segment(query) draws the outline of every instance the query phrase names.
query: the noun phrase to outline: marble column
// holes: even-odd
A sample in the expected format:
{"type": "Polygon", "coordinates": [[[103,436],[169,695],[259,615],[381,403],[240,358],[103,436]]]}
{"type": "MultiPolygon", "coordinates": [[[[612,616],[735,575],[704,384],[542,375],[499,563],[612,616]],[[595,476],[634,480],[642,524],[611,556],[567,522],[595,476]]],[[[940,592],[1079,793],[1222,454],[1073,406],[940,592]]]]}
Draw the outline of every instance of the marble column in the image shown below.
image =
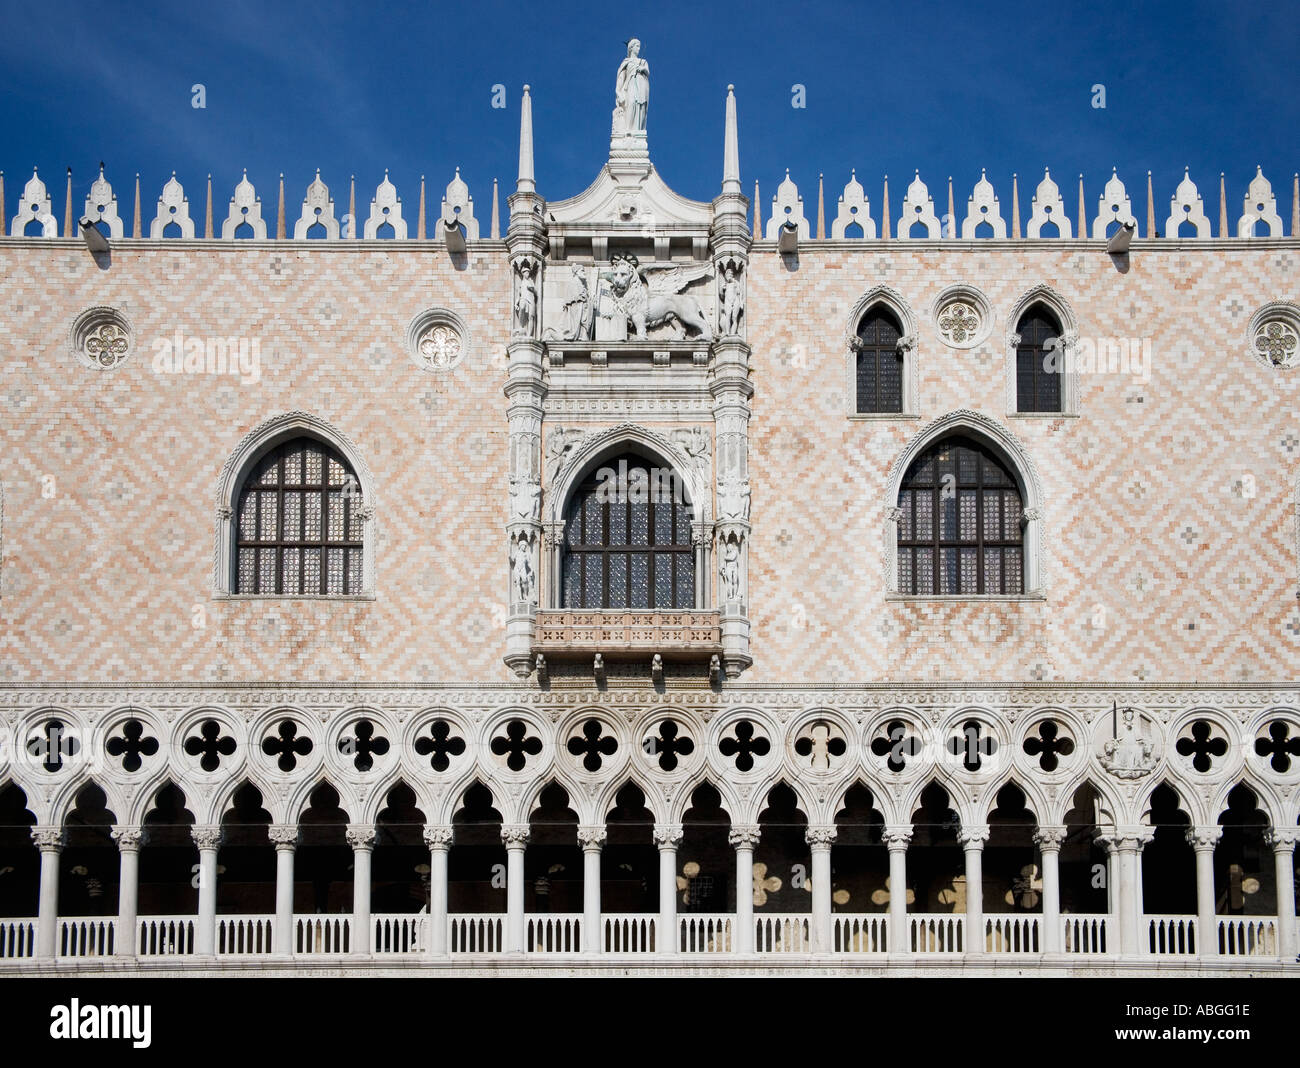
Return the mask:
{"type": "Polygon", "coordinates": [[[1064,950],[1060,912],[1059,852],[1067,834],[1067,827],[1060,825],[1039,825],[1033,839],[1040,849],[1043,891],[1042,921],[1043,925],[1042,950],[1046,953],[1060,953],[1064,950]]]}
{"type": "Polygon", "coordinates": [[[1112,840],[1116,855],[1116,886],[1115,907],[1120,953],[1124,955],[1137,955],[1144,952],[1142,941],[1142,917],[1139,911],[1140,887],[1142,878],[1141,851],[1154,835],[1153,827],[1139,826],[1117,828],[1102,837],[1112,840]]]}
{"type": "Polygon", "coordinates": [[[966,916],[964,950],[968,954],[983,954],[986,947],[982,894],[982,851],[990,836],[989,825],[962,826],[958,833],[958,839],[964,848],[966,885],[966,916]]]}
{"type": "Polygon", "coordinates": [[[295,853],[300,831],[296,824],[268,826],[268,835],[275,848],[276,856],[276,873],[275,916],[273,934],[273,953],[287,957],[293,953],[295,919],[294,915],[295,853]]]}
{"type": "Polygon", "coordinates": [[[1223,827],[1216,825],[1190,827],[1186,833],[1187,842],[1193,847],[1195,854],[1197,897],[1197,952],[1200,957],[1218,956],[1218,939],[1214,874],[1214,850],[1223,833],[1223,827]]]}
{"type": "Polygon", "coordinates": [[[833,824],[823,825],[810,825],[805,832],[805,841],[811,847],[812,908],[812,949],[818,953],[829,953],[833,951],[832,873],[831,854],[832,846],[837,834],[837,827],[833,824]]]}
{"type": "Polygon", "coordinates": [[[506,952],[521,953],[525,951],[525,934],[526,930],[524,858],[525,848],[530,836],[529,824],[502,825],[501,836],[507,850],[507,912],[505,938],[506,952]]]}
{"type": "Polygon", "coordinates": [[[583,852],[583,901],[582,948],[586,954],[597,954],[602,952],[603,945],[601,911],[601,852],[607,837],[605,826],[579,826],[578,840],[583,852]]]}
{"type": "Polygon", "coordinates": [[[679,940],[677,916],[677,851],[684,834],[682,824],[655,824],[653,832],[655,842],[659,851],[659,918],[656,936],[656,951],[663,954],[673,954],[678,952],[679,940]]]}
{"type": "Polygon", "coordinates": [[[217,857],[222,838],[222,828],[218,825],[196,825],[191,828],[191,836],[199,851],[198,888],[199,892],[198,913],[195,937],[195,954],[200,955],[214,955],[216,948],[216,917],[217,857]]]}
{"type": "Polygon", "coordinates": [[[120,870],[119,884],[118,917],[115,938],[115,955],[125,957],[135,957],[137,947],[139,854],[145,838],[142,827],[119,825],[112,828],[111,835],[118,846],[120,870]]]}
{"type": "Polygon", "coordinates": [[[375,826],[362,824],[348,824],[345,836],[354,853],[354,895],[351,940],[351,953],[358,955],[368,955],[371,950],[371,891],[372,887],[371,863],[375,834],[375,826]]]}
{"type": "Polygon", "coordinates": [[[739,954],[753,954],[755,947],[755,925],[753,907],[753,853],[760,839],[761,829],[758,824],[746,825],[733,825],[729,833],[729,842],[734,847],[736,856],[736,909],[733,942],[734,951],[739,954]]]}
{"type": "Polygon", "coordinates": [[[62,827],[46,826],[35,826],[30,829],[31,838],[38,848],[40,855],[40,872],[37,927],[35,953],[38,958],[52,959],[56,956],[58,924],[58,902],[60,854],[64,843],[64,833],[62,827]]]}
{"type": "Polygon", "coordinates": [[[885,825],[882,837],[889,851],[889,900],[888,945],[890,954],[910,954],[911,943],[907,910],[906,852],[913,833],[912,824],[885,825]]]}
{"type": "Polygon", "coordinates": [[[1285,961],[1293,961],[1300,950],[1297,946],[1297,922],[1295,904],[1295,884],[1294,851],[1300,829],[1294,828],[1270,828],[1265,833],[1265,841],[1273,849],[1275,860],[1277,906],[1278,914],[1278,946],[1280,958],[1285,961]]]}
{"type": "Polygon", "coordinates": [[[442,959],[449,956],[448,860],[450,848],[454,838],[454,827],[445,825],[425,825],[423,833],[424,840],[430,851],[430,892],[428,949],[430,957],[442,959]]]}

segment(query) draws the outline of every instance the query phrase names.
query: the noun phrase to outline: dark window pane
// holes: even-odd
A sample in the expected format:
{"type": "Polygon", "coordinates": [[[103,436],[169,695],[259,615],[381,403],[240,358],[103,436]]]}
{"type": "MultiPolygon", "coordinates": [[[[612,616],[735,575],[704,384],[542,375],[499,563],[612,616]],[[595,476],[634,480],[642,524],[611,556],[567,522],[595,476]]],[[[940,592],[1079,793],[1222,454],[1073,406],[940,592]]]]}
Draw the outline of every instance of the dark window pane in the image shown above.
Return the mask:
{"type": "Polygon", "coordinates": [[[608,607],[612,609],[626,608],[628,601],[628,553],[610,553],[609,558],[609,590],[608,607]]]}

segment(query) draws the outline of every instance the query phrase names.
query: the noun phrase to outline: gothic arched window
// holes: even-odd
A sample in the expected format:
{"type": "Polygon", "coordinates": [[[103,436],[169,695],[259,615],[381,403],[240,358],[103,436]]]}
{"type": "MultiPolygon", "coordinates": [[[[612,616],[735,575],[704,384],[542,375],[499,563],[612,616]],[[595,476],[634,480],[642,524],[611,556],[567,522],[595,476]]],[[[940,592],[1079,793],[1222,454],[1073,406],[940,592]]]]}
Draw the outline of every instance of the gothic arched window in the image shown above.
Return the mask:
{"type": "Polygon", "coordinates": [[[903,412],[904,356],[898,345],[903,333],[897,319],[883,308],[877,307],[870,310],[860,322],[853,345],[856,355],[856,412],[864,414],[903,412]]]}
{"type": "Polygon", "coordinates": [[[1023,594],[1024,590],[1024,540],[1022,530],[1023,501],[1019,485],[1010,468],[988,447],[969,437],[948,437],[928,447],[909,467],[902,480],[898,503],[898,592],[913,595],[1023,594]]]}
{"type": "Polygon", "coordinates": [[[565,515],[565,549],[562,568],[563,607],[573,609],[690,609],[695,607],[695,553],[691,535],[692,510],[671,467],[659,467],[637,455],[627,454],[602,464],[571,496],[565,515]]]}
{"type": "Polygon", "coordinates": [[[1044,304],[1038,303],[1031,306],[1020,319],[1016,331],[1021,337],[1016,349],[1016,391],[1018,412],[1062,412],[1062,367],[1061,326],[1055,315],[1044,304]]]}
{"type": "Polygon", "coordinates": [[[362,491],[357,477],[343,456],[330,446],[314,438],[298,437],[275,446],[255,463],[240,488],[236,516],[236,560],[234,593],[286,595],[346,595],[362,593],[364,581],[362,491]]]}

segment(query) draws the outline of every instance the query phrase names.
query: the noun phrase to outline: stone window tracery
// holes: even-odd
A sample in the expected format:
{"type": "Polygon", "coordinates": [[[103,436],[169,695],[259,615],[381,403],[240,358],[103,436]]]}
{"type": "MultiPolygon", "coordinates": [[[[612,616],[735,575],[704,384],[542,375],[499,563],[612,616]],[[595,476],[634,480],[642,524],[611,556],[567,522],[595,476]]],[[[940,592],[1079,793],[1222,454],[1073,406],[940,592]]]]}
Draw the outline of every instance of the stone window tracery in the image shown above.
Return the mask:
{"type": "Polygon", "coordinates": [[[896,318],[879,305],[863,317],[852,345],[856,354],[856,384],[857,392],[856,411],[862,414],[903,413],[904,355],[899,345],[903,332],[896,318]]]}
{"type": "Polygon", "coordinates": [[[1055,315],[1044,305],[1040,303],[1030,307],[1020,319],[1017,326],[1016,361],[1017,412],[1058,412],[1062,410],[1063,351],[1061,326],[1055,315]]]}

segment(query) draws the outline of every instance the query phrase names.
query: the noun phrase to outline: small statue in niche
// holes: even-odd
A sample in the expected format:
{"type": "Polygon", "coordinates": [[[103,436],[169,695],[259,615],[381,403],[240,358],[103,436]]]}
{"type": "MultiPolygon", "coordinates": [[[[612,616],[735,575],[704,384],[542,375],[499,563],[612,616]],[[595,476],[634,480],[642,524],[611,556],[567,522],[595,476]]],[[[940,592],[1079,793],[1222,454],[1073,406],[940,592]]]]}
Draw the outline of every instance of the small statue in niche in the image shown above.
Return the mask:
{"type": "Polygon", "coordinates": [[[572,275],[578,289],[564,304],[564,340],[587,340],[591,338],[592,320],[592,301],[585,268],[576,264],[572,266],[572,275]]]}
{"type": "Polygon", "coordinates": [[[721,290],[721,299],[719,333],[724,336],[738,336],[740,332],[740,323],[744,313],[742,288],[734,269],[730,266],[725,269],[721,290]]]}
{"type": "Polygon", "coordinates": [[[1127,708],[1119,713],[1113,708],[1112,713],[1116,720],[1114,728],[1116,736],[1105,741],[1100,762],[1107,771],[1121,779],[1133,779],[1142,777],[1150,773],[1156,765],[1153,742],[1146,736],[1133,708],[1127,708]]]}
{"type": "Polygon", "coordinates": [[[515,318],[514,336],[530,338],[535,336],[537,309],[537,285],[533,278],[533,267],[528,261],[524,259],[519,266],[519,273],[514,304],[515,318]]]}
{"type": "Polygon", "coordinates": [[[732,603],[740,601],[740,554],[738,545],[733,541],[723,542],[720,568],[723,590],[723,599],[725,603],[732,603]]]}
{"type": "Polygon", "coordinates": [[[536,520],[540,518],[540,506],[541,488],[539,484],[527,478],[515,477],[510,481],[510,519],[515,520],[536,520]]]}
{"type": "Polygon", "coordinates": [[[615,135],[644,135],[646,131],[649,93],[648,62],[639,57],[640,41],[634,37],[628,42],[627,56],[621,64],[616,75],[616,106],[613,117],[613,130],[615,135]]]}
{"type": "Polygon", "coordinates": [[[535,574],[531,560],[531,549],[525,540],[515,543],[512,560],[512,583],[517,604],[531,605],[536,603],[536,593],[535,574]]]}

